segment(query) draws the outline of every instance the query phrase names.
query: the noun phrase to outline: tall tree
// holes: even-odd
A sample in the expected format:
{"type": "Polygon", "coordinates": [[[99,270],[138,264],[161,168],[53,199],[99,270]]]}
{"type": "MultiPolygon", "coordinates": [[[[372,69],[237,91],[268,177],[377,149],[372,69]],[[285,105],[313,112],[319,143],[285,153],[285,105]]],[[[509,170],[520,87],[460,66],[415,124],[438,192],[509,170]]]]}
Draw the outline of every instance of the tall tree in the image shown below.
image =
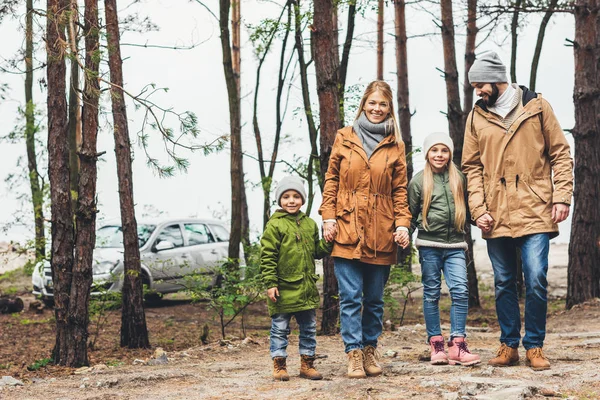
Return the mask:
{"type": "Polygon", "coordinates": [[[121,219],[123,235],[124,251],[124,279],[122,293],[121,346],[132,348],[145,348],[150,347],[143,303],[143,294],[139,246],[134,206],[131,147],[130,143],[123,85],[122,59],[121,55],[119,25],[116,0],[105,0],[105,15],[111,87],[111,97],[119,193],[121,219]]]}
{"type": "Polygon", "coordinates": [[[348,14],[346,28],[346,36],[344,41],[342,54],[339,71],[339,87],[340,109],[340,119],[341,125],[345,125],[345,97],[346,79],[349,61],[350,52],[354,35],[355,21],[357,10],[356,0],[348,0],[348,14]]]}
{"type": "Polygon", "coordinates": [[[237,259],[239,256],[239,248],[242,237],[242,193],[244,189],[242,162],[241,123],[241,108],[233,66],[231,43],[229,24],[229,15],[231,7],[231,0],[219,0],[219,14],[220,34],[224,72],[228,95],[230,126],[230,165],[231,187],[231,227],[228,256],[232,259],[237,259]]]}
{"type": "MultiPolygon", "coordinates": [[[[339,109],[340,101],[338,88],[339,82],[339,57],[336,37],[337,33],[337,26],[334,26],[332,16],[335,12],[334,0],[314,0],[313,37],[314,57],[319,105],[320,127],[320,175],[324,177],[328,167],[328,162],[337,131],[341,126],[339,109]]],[[[327,257],[324,261],[323,305],[322,334],[337,334],[337,325],[339,310],[338,287],[334,272],[333,258],[327,257]]]]}
{"type": "Polygon", "coordinates": [[[73,196],[73,212],[75,212],[77,205],[78,182],[79,170],[79,160],[78,151],[81,145],[82,137],[81,111],[80,90],[80,69],[78,52],[79,42],[79,13],[77,0],[71,0],[71,9],[69,25],[69,43],[71,47],[70,70],[70,79],[68,105],[68,124],[69,136],[70,158],[71,188],[73,196]]]}
{"type": "Polygon", "coordinates": [[[35,116],[35,105],[33,99],[33,18],[34,11],[33,6],[33,0],[27,0],[26,5],[26,20],[25,61],[25,98],[26,102],[25,111],[25,134],[28,164],[28,172],[33,206],[35,230],[35,241],[36,261],[42,260],[45,256],[45,235],[43,202],[44,198],[41,178],[38,172],[36,147],[35,142],[35,137],[38,131],[36,127],[35,116]]]}
{"type": "Polygon", "coordinates": [[[600,297],[600,208],[597,203],[600,196],[600,117],[600,0],[576,0],[575,5],[575,39],[574,43],[575,67],[574,97],[575,113],[575,126],[572,131],[575,144],[575,175],[574,202],[569,250],[567,308],[591,299],[600,297]]]}
{"type": "Polygon", "coordinates": [[[558,3],[558,0],[550,0],[548,4],[548,8],[544,14],[542,21],[539,28],[538,35],[534,52],[530,74],[529,89],[535,91],[537,76],[537,72],[543,44],[546,28],[550,19],[554,13],[556,7],[558,3]]]}
{"type": "Polygon", "coordinates": [[[522,0],[515,0],[510,30],[511,34],[511,56],[510,73],[512,83],[517,83],[516,70],[517,51],[518,41],[519,14],[522,0]]]}
{"type": "Polygon", "coordinates": [[[384,51],[384,0],[378,0],[378,8],[377,31],[377,80],[383,80],[383,73],[384,51]]]}
{"type": "Polygon", "coordinates": [[[48,145],[48,170],[50,183],[52,252],[51,257],[55,303],[56,339],[52,354],[53,361],[59,365],[78,366],[88,361],[82,360],[73,352],[74,348],[80,349],[80,345],[74,345],[71,335],[69,316],[71,281],[74,259],[73,252],[74,238],[72,217],[69,167],[69,156],[67,120],[66,83],[65,79],[66,69],[64,56],[66,39],[65,30],[68,18],[69,0],[47,0],[47,25],[46,29],[47,53],[47,69],[48,145]]]}

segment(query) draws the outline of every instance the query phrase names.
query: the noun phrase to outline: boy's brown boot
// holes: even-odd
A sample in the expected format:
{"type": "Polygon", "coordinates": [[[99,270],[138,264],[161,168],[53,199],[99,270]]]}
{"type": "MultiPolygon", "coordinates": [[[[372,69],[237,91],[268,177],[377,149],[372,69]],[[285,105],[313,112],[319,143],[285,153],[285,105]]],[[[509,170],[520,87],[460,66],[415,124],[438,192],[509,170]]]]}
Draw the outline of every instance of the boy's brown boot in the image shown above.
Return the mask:
{"type": "Polygon", "coordinates": [[[531,367],[533,370],[538,371],[550,369],[550,363],[548,359],[544,356],[542,348],[538,347],[539,348],[532,348],[527,350],[526,354],[527,362],[526,360],[527,365],[531,367]]]}
{"type": "Polygon", "coordinates": [[[287,371],[286,362],[286,357],[274,357],[273,360],[273,376],[274,380],[289,381],[290,377],[287,371]]]}
{"type": "Polygon", "coordinates": [[[313,380],[321,380],[323,377],[316,369],[314,366],[315,356],[301,355],[301,360],[300,377],[313,380]]]}
{"type": "Polygon", "coordinates": [[[517,365],[519,361],[518,349],[510,347],[503,343],[497,351],[497,355],[495,358],[488,360],[488,365],[499,367],[503,367],[517,365]]]}
{"type": "Polygon", "coordinates": [[[360,349],[354,349],[348,353],[348,378],[366,378],[366,375],[363,364],[364,358],[363,351],[360,349]]]}
{"type": "Polygon", "coordinates": [[[378,354],[375,347],[368,345],[363,349],[364,361],[364,369],[367,376],[378,376],[382,374],[383,370],[378,361],[378,354]]]}

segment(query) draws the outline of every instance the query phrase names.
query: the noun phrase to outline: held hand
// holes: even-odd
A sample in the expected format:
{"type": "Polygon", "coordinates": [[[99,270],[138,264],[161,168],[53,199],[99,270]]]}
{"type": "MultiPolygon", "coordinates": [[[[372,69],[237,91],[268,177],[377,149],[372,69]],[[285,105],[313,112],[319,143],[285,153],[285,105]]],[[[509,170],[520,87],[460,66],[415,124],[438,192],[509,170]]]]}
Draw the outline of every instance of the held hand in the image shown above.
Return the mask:
{"type": "Polygon", "coordinates": [[[476,224],[478,228],[482,230],[483,231],[481,232],[488,233],[492,230],[494,220],[493,219],[490,214],[486,213],[481,216],[476,220],[476,224]]]}
{"type": "Polygon", "coordinates": [[[278,287],[273,287],[273,288],[269,288],[267,291],[267,295],[273,302],[277,302],[277,297],[279,297],[278,287]]]}
{"type": "Polygon", "coordinates": [[[410,241],[408,232],[404,230],[399,230],[395,232],[394,233],[394,240],[397,244],[403,248],[405,248],[408,246],[410,241]]]}
{"type": "Polygon", "coordinates": [[[553,205],[552,212],[552,218],[553,222],[557,224],[563,221],[567,218],[569,214],[570,208],[568,205],[562,203],[558,203],[553,205]]]}
{"type": "Polygon", "coordinates": [[[325,222],[323,225],[323,235],[324,239],[328,242],[333,242],[333,241],[337,235],[337,223],[333,222],[325,222]]]}

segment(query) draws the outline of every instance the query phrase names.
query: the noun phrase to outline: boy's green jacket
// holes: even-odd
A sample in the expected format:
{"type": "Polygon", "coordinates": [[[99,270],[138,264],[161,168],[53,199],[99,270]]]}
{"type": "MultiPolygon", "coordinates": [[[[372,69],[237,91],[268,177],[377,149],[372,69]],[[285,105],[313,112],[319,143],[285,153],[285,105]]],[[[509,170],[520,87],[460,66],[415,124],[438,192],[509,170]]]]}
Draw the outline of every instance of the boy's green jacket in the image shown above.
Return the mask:
{"type": "Polygon", "coordinates": [[[318,276],[315,272],[315,258],[322,258],[330,253],[332,245],[327,243],[324,239],[319,239],[319,231],[316,222],[300,211],[295,216],[279,210],[272,215],[265,228],[261,241],[261,273],[263,281],[267,288],[278,287],[279,295],[276,303],[267,298],[269,314],[298,312],[318,308],[320,304],[320,299],[316,283],[318,276]]]}

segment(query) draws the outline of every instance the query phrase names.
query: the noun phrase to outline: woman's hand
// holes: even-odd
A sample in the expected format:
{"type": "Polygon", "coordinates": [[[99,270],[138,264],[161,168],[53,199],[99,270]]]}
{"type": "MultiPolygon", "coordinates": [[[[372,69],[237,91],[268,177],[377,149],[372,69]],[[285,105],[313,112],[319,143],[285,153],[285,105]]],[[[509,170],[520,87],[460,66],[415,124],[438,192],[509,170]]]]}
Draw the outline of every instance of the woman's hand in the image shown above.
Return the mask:
{"type": "Polygon", "coordinates": [[[277,302],[277,297],[279,297],[278,287],[273,287],[273,288],[269,288],[267,291],[267,295],[273,302],[277,302]]]}
{"type": "Polygon", "coordinates": [[[323,227],[323,235],[324,239],[328,242],[333,242],[335,238],[337,235],[337,223],[335,222],[324,222],[323,227]]]}
{"type": "Polygon", "coordinates": [[[398,230],[393,234],[394,236],[394,240],[397,244],[403,248],[407,248],[409,244],[410,241],[408,232],[405,230],[398,230]]]}

